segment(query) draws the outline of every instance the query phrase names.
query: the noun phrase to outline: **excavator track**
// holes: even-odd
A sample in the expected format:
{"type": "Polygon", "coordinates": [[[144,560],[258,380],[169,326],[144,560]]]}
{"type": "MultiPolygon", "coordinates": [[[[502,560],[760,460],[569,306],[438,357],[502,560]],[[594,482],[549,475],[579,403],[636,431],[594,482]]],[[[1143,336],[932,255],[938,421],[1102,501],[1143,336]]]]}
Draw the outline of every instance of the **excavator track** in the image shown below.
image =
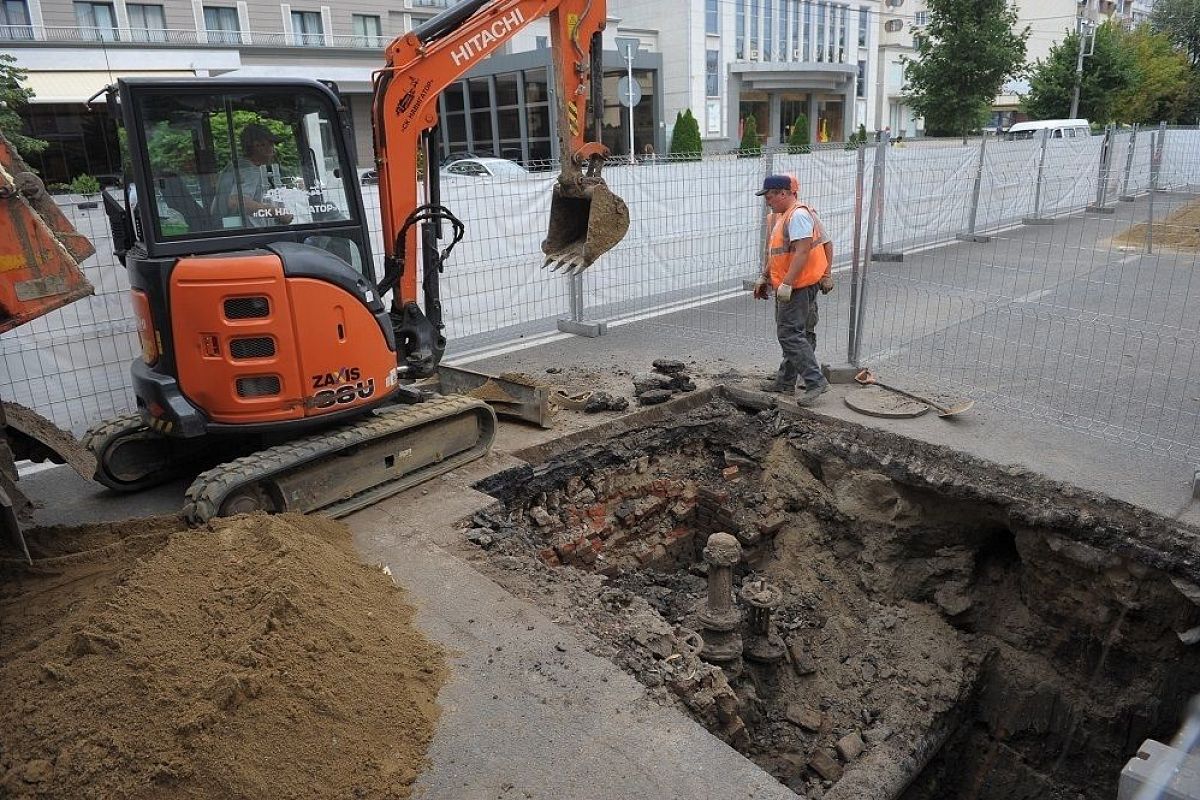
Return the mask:
{"type": "Polygon", "coordinates": [[[411,406],[396,406],[380,409],[358,422],[269,448],[229,461],[200,474],[186,491],[184,513],[190,524],[199,525],[215,517],[254,511],[320,513],[337,519],[487,454],[495,435],[496,417],[490,406],[478,400],[461,396],[440,398],[411,406]]]}
{"type": "Polygon", "coordinates": [[[101,422],[89,429],[83,438],[82,445],[95,457],[95,471],[91,478],[111,490],[123,493],[135,492],[165,483],[186,473],[205,451],[195,442],[170,438],[158,433],[145,424],[140,414],[132,413],[101,422]]]}

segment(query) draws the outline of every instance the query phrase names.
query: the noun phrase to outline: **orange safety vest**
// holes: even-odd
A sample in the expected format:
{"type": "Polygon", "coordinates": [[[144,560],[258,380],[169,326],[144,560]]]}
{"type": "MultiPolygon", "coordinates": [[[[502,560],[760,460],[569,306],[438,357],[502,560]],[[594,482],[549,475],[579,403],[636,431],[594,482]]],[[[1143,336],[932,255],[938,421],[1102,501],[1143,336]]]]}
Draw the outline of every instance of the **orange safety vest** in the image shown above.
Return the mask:
{"type": "Polygon", "coordinates": [[[781,285],[791,266],[792,254],[792,245],[788,238],[788,226],[793,213],[802,208],[808,212],[813,221],[813,244],[806,262],[799,275],[792,284],[793,288],[803,288],[817,284],[828,268],[828,262],[822,244],[825,238],[821,224],[814,210],[807,204],[796,202],[783,214],[770,213],[768,220],[770,233],[768,243],[768,255],[769,277],[772,287],[777,289],[781,285]]]}

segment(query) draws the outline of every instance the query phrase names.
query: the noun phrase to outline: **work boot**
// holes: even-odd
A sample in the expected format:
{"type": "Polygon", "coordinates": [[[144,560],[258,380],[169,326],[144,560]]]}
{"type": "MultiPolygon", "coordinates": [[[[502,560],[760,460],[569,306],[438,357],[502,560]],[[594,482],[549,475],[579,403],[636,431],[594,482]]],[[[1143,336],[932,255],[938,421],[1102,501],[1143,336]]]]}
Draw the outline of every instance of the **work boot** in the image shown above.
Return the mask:
{"type": "Polygon", "coordinates": [[[772,379],[765,381],[760,384],[760,390],[765,392],[789,395],[794,392],[794,387],[780,385],[777,380],[772,379]]]}
{"type": "Polygon", "coordinates": [[[822,381],[819,385],[796,392],[795,401],[798,406],[810,406],[814,404],[819,397],[821,395],[828,391],[830,386],[828,381],[822,381]]]}

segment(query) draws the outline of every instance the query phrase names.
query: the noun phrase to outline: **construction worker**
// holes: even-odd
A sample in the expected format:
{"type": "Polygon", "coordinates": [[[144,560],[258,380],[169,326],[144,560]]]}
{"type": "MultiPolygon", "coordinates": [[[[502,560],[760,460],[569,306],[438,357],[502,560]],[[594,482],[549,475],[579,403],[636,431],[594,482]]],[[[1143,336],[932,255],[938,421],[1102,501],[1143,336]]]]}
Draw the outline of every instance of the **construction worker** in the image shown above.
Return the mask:
{"type": "Polygon", "coordinates": [[[754,297],[764,300],[774,291],[777,334],[783,357],[774,379],[762,385],[763,390],[781,393],[795,393],[797,404],[812,405],[828,388],[828,382],[822,374],[815,355],[816,300],[818,292],[833,289],[829,266],[832,260],[832,245],[816,212],[797,198],[798,181],[791,175],[769,175],[764,180],[763,187],[756,195],[764,197],[769,208],[767,257],[762,273],[754,284],[754,297]]]}

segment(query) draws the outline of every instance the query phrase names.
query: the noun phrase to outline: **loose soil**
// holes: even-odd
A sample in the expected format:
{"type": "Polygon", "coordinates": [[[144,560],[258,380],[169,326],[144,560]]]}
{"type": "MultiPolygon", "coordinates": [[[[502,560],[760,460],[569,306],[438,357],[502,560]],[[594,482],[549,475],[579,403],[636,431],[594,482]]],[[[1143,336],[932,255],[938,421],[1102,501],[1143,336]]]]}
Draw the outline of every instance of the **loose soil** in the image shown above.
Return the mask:
{"type": "Polygon", "coordinates": [[[407,798],[422,765],[439,714],[435,699],[447,675],[443,653],[413,627],[413,609],[386,573],[357,561],[346,526],[322,518],[287,515],[220,519],[204,529],[188,529],[176,517],[35,532],[29,537],[34,567],[11,559],[0,567],[0,794],[15,798],[150,797],[193,798],[407,798]]]}
{"type": "MultiPolygon", "coordinates": [[[[1153,246],[1193,253],[1200,252],[1200,203],[1190,203],[1172,213],[1160,222],[1153,223],[1153,246]]],[[[1143,223],[1133,226],[1115,238],[1118,243],[1141,247],[1145,245],[1147,224],[1143,223]]]]}
{"type": "Polygon", "coordinates": [[[1200,690],[1200,657],[1180,639],[1200,622],[1200,532],[1122,503],[948,450],[843,422],[766,408],[756,392],[728,396],[691,409],[660,406],[650,415],[613,424],[608,440],[552,444],[526,454],[538,463],[489,477],[478,486],[503,502],[473,518],[464,536],[479,548],[480,567],[517,594],[533,597],[589,636],[594,650],[631,672],[657,699],[677,705],[806,798],[893,798],[908,786],[905,800],[971,796],[977,800],[1109,798],[1118,772],[1144,738],[1171,739],[1189,695],[1200,690]],[[776,664],[751,660],[726,670],[698,658],[696,632],[706,636],[697,611],[706,599],[708,565],[701,554],[709,534],[734,533],[744,553],[734,579],[734,597],[751,580],[764,579],[782,591],[772,619],[787,654],[776,664]]]}

